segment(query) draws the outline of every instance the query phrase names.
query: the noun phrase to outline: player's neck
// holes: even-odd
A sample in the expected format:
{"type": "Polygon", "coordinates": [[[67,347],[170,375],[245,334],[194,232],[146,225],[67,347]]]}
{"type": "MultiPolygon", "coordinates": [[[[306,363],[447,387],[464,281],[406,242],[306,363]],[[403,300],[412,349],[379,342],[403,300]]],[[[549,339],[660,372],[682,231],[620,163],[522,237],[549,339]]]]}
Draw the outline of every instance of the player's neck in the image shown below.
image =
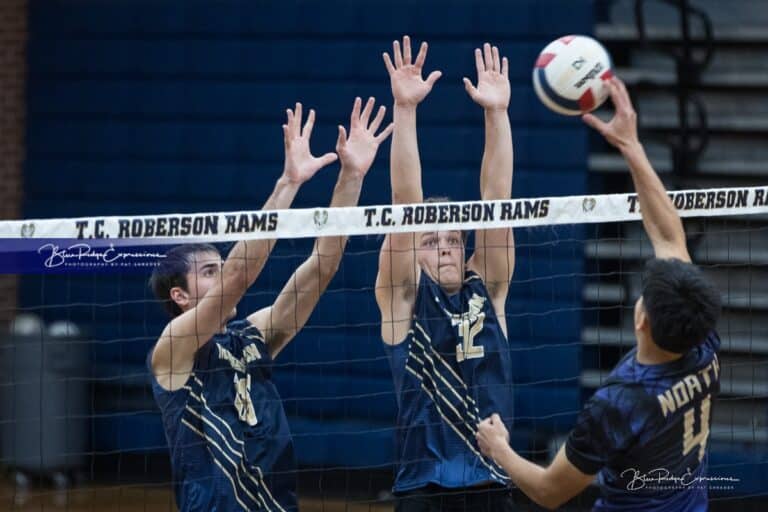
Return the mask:
{"type": "Polygon", "coordinates": [[[637,346],[636,359],[640,364],[647,365],[653,365],[662,364],[674,361],[682,357],[682,354],[678,354],[663,350],[656,345],[652,340],[645,337],[642,333],[638,332],[637,334],[637,346]]]}

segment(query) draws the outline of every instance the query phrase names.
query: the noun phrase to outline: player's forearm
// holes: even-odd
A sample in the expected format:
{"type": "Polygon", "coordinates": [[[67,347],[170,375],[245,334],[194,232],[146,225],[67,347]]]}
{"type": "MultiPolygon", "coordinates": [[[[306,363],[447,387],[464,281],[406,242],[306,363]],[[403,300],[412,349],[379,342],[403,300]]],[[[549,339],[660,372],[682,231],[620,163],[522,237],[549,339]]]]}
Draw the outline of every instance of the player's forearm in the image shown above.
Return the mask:
{"type": "Polygon", "coordinates": [[[510,121],[506,110],[487,110],[484,115],[485,119],[485,146],[481,168],[481,196],[483,200],[506,199],[511,197],[513,165],[513,151],[510,121]]]}
{"type": "Polygon", "coordinates": [[[685,235],[682,222],[678,213],[669,197],[665,188],[647,157],[644,149],[640,142],[636,142],[620,148],[625,159],[629,166],[641,209],[643,224],[647,234],[657,253],[662,246],[680,246],[685,247],[685,235]]]}
{"type": "Polygon", "coordinates": [[[547,477],[547,469],[529,461],[518,454],[508,446],[504,450],[494,454],[493,458],[502,468],[510,478],[525,494],[539,505],[549,509],[553,509],[559,506],[565,500],[557,495],[556,486],[551,485],[547,477]]]}
{"type": "MultiPolygon", "coordinates": [[[[235,288],[241,290],[243,294],[254,282],[263,268],[275,244],[275,239],[265,239],[261,240],[244,240],[237,243],[229,253],[222,270],[223,278],[231,283],[229,287],[224,289],[235,288]]],[[[272,193],[263,206],[262,211],[285,209],[290,207],[301,185],[292,182],[284,176],[279,178],[272,193]]]]}
{"type": "MultiPolygon", "coordinates": [[[[326,285],[335,274],[341,261],[348,237],[338,236],[332,237],[319,237],[313,253],[318,259],[319,271],[318,276],[326,285]]],[[[363,173],[348,169],[343,165],[334,189],[330,205],[331,208],[342,207],[352,207],[358,204],[363,182],[363,173]]]]}
{"type": "Polygon", "coordinates": [[[417,203],[423,201],[423,196],[421,180],[421,169],[417,138],[416,106],[403,106],[395,104],[394,109],[394,131],[391,146],[390,161],[392,196],[392,204],[417,203]]]}

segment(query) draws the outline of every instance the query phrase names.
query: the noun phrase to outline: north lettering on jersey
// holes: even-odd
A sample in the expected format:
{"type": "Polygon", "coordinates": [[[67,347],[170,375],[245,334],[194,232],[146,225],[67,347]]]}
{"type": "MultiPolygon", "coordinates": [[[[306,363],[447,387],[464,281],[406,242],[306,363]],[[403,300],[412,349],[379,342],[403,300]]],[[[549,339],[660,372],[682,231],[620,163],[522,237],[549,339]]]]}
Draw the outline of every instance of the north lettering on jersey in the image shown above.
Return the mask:
{"type": "Polygon", "coordinates": [[[686,376],[675,383],[668,389],[657,395],[657,399],[660,405],[665,418],[695,399],[709,393],[712,386],[717,380],[719,375],[719,363],[716,355],[712,362],[697,373],[693,373],[686,376]]]}

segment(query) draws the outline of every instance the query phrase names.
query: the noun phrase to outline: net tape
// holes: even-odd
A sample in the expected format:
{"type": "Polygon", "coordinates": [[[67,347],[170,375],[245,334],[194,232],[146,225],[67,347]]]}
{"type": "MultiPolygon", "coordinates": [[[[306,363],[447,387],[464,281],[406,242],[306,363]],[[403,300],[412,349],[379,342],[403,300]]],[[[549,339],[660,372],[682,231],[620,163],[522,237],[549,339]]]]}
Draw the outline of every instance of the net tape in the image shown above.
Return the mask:
{"type": "MultiPolygon", "coordinates": [[[[55,239],[88,239],[93,245],[123,242],[133,245],[147,243],[160,245],[187,242],[222,242],[254,239],[296,238],[349,235],[379,235],[388,233],[523,227],[589,223],[606,223],[641,220],[639,203],[636,193],[479,201],[365,206],[339,208],[313,208],[264,211],[248,211],[130,216],[118,216],[0,221],[0,238],[55,239]]],[[[768,186],[673,191],[668,193],[682,217],[702,217],[768,214],[768,186]]]]}

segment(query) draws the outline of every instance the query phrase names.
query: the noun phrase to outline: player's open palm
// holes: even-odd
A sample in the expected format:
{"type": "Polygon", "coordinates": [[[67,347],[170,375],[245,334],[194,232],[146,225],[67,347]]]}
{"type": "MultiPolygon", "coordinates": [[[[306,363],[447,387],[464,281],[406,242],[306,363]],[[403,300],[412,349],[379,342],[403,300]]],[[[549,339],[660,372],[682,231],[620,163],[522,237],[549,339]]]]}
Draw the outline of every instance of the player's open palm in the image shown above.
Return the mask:
{"type": "Polygon", "coordinates": [[[372,122],[370,118],[375,104],[374,98],[370,97],[361,112],[361,98],[357,97],[355,100],[351,116],[350,129],[348,136],[344,126],[339,125],[339,134],[336,147],[344,172],[351,172],[359,176],[364,176],[370,168],[375,158],[379,146],[392,132],[394,125],[391,123],[377,135],[376,133],[381,125],[386,111],[385,106],[380,106],[376,115],[372,122]]]}
{"type": "Polygon", "coordinates": [[[431,90],[434,84],[440,77],[442,73],[438,71],[432,71],[425,80],[421,76],[428,49],[427,42],[422,42],[418,53],[415,62],[412,62],[411,44],[409,36],[405,35],[403,39],[402,51],[398,40],[393,42],[393,52],[394,64],[388,53],[383,54],[384,63],[390,76],[392,92],[396,104],[406,106],[414,106],[421,102],[431,90]]]}
{"type": "Polygon", "coordinates": [[[508,61],[506,57],[500,60],[499,49],[495,46],[491,47],[490,43],[485,43],[482,51],[475,48],[475,59],[478,77],[476,88],[467,77],[463,78],[466,91],[474,101],[487,110],[506,110],[509,104],[511,91],[508,76],[508,61]]]}
{"type": "Polygon", "coordinates": [[[605,82],[609,90],[611,98],[615,108],[615,115],[607,123],[592,114],[586,114],[582,117],[583,121],[603,135],[609,143],[619,149],[628,147],[638,141],[637,128],[637,116],[625,85],[622,81],[615,77],[605,82]]]}
{"type": "Polygon", "coordinates": [[[313,156],[310,149],[310,139],[315,120],[315,110],[310,111],[303,129],[301,125],[302,117],[302,103],[296,103],[295,110],[287,109],[287,123],[283,125],[285,152],[284,176],[288,178],[292,183],[301,184],[307,181],[321,168],[337,160],[337,155],[331,152],[318,157],[313,156]]]}

